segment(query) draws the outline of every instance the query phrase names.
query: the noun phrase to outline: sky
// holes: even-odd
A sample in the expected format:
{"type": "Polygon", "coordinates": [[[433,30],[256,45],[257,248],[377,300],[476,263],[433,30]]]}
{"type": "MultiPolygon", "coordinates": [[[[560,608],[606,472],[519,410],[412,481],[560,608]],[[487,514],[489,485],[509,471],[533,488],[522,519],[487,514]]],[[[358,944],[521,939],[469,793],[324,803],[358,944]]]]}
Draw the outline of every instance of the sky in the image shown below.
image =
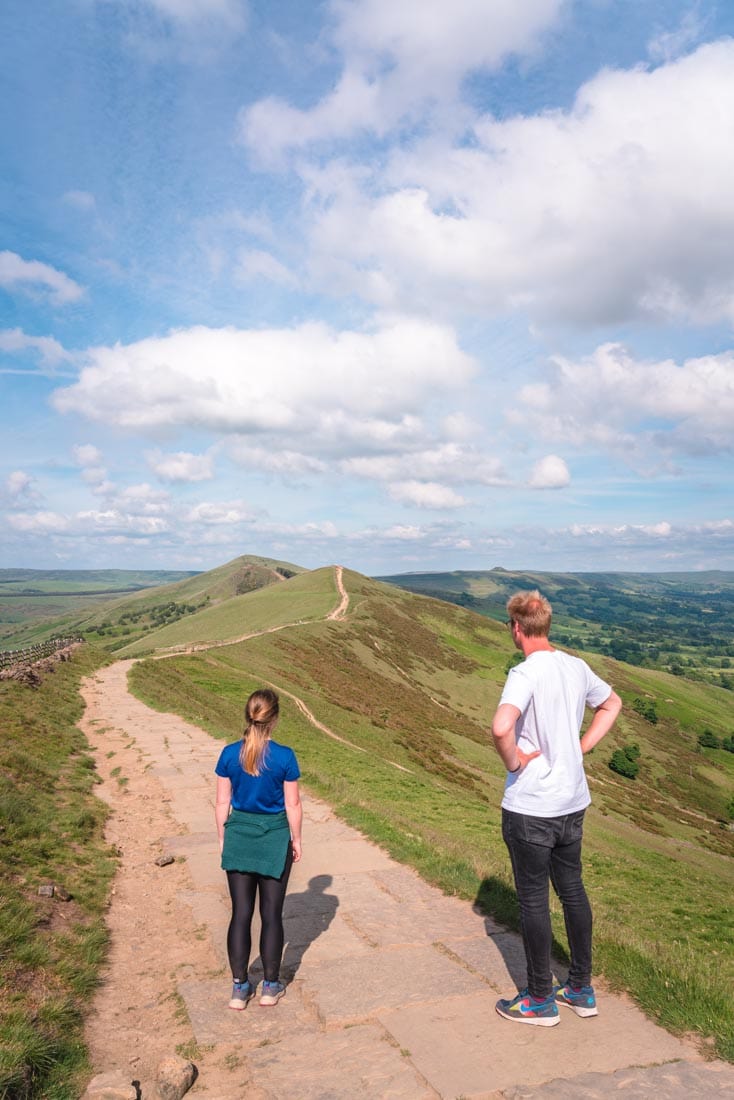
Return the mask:
{"type": "Polygon", "coordinates": [[[136,0],[3,0],[0,16],[0,568],[208,569],[247,553],[314,568],[336,562],[369,575],[492,568],[568,571],[734,570],[734,6],[724,0],[136,0]]]}

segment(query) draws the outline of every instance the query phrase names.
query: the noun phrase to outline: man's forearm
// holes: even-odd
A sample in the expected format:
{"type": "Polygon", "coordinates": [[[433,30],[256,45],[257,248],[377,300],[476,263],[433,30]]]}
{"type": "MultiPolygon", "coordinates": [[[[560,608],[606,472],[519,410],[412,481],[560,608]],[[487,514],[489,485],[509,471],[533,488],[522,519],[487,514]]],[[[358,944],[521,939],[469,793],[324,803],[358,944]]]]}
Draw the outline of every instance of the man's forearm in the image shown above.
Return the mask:
{"type": "Polygon", "coordinates": [[[594,716],[588,728],[580,741],[582,752],[585,754],[592,750],[612,728],[620,712],[622,704],[619,696],[613,691],[607,700],[595,711],[594,716]]]}

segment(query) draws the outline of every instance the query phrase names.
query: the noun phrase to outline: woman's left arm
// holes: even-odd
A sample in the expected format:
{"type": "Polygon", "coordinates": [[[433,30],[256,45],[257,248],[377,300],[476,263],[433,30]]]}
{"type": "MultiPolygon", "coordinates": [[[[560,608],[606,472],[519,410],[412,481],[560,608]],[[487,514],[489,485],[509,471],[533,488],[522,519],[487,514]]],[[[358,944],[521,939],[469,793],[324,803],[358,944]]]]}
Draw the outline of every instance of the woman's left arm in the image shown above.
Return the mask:
{"type": "Polygon", "coordinates": [[[224,837],[224,825],[229,815],[231,800],[232,789],[231,780],[227,777],[217,776],[217,781],[215,811],[215,818],[220,849],[220,853],[223,849],[224,837]]]}
{"type": "Polygon", "coordinates": [[[302,812],[298,782],[296,779],[292,781],[285,781],[283,785],[284,793],[285,809],[290,829],[294,862],[298,862],[301,858],[302,850],[301,842],[302,812]]]}

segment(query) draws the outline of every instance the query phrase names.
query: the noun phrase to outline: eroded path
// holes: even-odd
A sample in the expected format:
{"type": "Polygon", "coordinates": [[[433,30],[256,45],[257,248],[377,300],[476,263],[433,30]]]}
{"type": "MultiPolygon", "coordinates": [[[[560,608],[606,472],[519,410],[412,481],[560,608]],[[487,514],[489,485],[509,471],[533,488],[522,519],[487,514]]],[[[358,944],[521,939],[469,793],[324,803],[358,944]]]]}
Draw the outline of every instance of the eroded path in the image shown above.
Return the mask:
{"type": "Polygon", "coordinates": [[[105,781],[101,792],[113,809],[108,835],[123,857],[110,905],[111,956],[87,1031],[96,1071],[118,1068],[140,1084],[141,1100],[153,1100],[156,1065],[178,1047],[196,1063],[200,1074],[190,1094],[216,1100],[274,1100],[480,1098],[598,1097],[616,1095],[626,1083],[628,1096],[656,1095],[656,1099],[734,1095],[733,1067],[700,1063],[694,1048],[656,1027],[625,999],[601,993],[599,1018],[581,1021],[568,1012],[557,1029],[514,1027],[495,1014],[494,1001],[524,979],[520,940],[472,910],[471,904],[444,896],[335,818],[327,805],[305,797],[304,858],[294,869],[285,910],[287,944],[282,965],[289,992],[276,1009],[261,1009],[254,1001],[243,1014],[228,1011],[229,978],[224,947],[229,908],[213,823],[213,768],[222,744],[181,718],[152,711],[127,692],[128,661],[101,670],[83,686],[87,707],[83,723],[105,781]],[[177,857],[171,866],[157,867],[155,858],[169,851],[177,857]]]}

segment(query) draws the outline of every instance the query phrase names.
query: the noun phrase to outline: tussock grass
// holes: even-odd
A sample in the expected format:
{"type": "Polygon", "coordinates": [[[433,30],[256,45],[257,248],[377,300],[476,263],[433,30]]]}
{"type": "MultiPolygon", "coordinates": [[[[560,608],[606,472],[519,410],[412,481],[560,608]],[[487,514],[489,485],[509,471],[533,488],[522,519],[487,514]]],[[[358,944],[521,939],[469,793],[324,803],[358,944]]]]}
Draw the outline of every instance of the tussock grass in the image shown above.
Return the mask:
{"type": "MultiPolygon", "coordinates": [[[[353,573],[344,573],[352,603],[345,623],[318,623],[187,658],[137,664],[131,673],[131,686],[147,703],[194,720],[217,736],[233,741],[241,732],[241,709],[249,692],[265,681],[298,696],[329,729],[365,751],[360,753],[314,729],[286,697],[282,698],[281,738],[296,749],[305,783],[340,815],[443,890],[474,902],[511,928],[517,927],[517,907],[506,850],[501,838],[499,807],[505,774],[490,745],[488,727],[513,650],[500,626],[439,601],[398,592],[353,573]]],[[[729,994],[734,982],[734,919],[727,903],[734,889],[733,835],[721,825],[729,772],[696,749],[696,731],[702,711],[712,729],[725,728],[727,719],[715,689],[592,656],[591,663],[629,703],[617,730],[587,759],[594,800],[587,822],[586,877],[595,912],[597,968],[614,987],[627,990],[650,1016],[675,1032],[694,1032],[709,1039],[718,1055],[734,1061],[734,1011],[729,994]],[[641,745],[640,777],[633,782],[614,775],[606,764],[613,748],[632,741],[641,745]],[[660,720],[654,728],[632,710],[631,700],[643,691],[654,696],[660,720]]],[[[552,915],[557,956],[563,961],[565,938],[560,904],[554,902],[552,915]]]]}
{"type": "Polygon", "coordinates": [[[4,731],[0,749],[0,876],[3,882],[0,910],[0,1093],[2,1100],[75,1100],[89,1067],[82,1037],[83,1013],[96,986],[107,943],[104,915],[107,892],[115,864],[101,837],[106,811],[92,793],[97,776],[83,736],[75,725],[82,713],[78,679],[103,663],[104,657],[83,646],[69,663],[61,664],[35,688],[8,681],[0,683],[0,722],[4,731]],[[72,896],[70,901],[38,897],[38,887],[50,883],[62,887],[72,896]]]}

